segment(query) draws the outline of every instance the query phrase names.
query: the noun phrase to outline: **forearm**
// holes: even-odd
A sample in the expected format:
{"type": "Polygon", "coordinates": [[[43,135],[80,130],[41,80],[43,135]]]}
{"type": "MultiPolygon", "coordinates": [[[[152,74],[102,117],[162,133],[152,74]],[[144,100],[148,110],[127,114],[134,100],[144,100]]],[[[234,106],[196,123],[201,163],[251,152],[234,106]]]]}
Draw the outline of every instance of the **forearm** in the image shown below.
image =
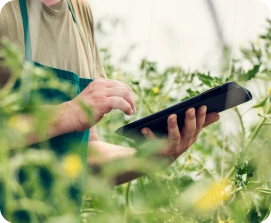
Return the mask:
{"type": "Polygon", "coordinates": [[[115,145],[100,141],[92,141],[90,142],[89,143],[89,148],[90,150],[88,159],[88,163],[91,165],[101,165],[105,163],[119,159],[125,158],[132,157],[136,154],[136,149],[132,148],[115,145]]]}
{"type": "MultiPolygon", "coordinates": [[[[35,127],[34,129],[27,134],[26,139],[26,144],[30,145],[33,144],[46,140],[50,139],[63,134],[76,131],[76,122],[71,112],[70,105],[66,102],[59,105],[52,106],[48,105],[39,108],[42,113],[48,114],[50,115],[45,118],[47,118],[46,123],[46,128],[41,131],[36,131],[35,127]]],[[[39,120],[34,117],[30,115],[27,118],[32,126],[38,126],[38,122],[39,120]]]]}
{"type": "MultiPolygon", "coordinates": [[[[136,153],[136,149],[132,148],[124,147],[107,143],[106,142],[96,141],[92,141],[89,143],[90,153],[88,160],[88,165],[93,169],[95,169],[94,173],[95,171],[98,175],[99,170],[102,165],[112,161],[120,160],[125,158],[129,158],[133,157],[136,153]]],[[[142,176],[142,174],[138,172],[134,171],[128,171],[126,172],[122,171],[124,172],[120,174],[114,178],[114,183],[117,185],[125,183],[133,180],[141,176],[142,176]]]]}

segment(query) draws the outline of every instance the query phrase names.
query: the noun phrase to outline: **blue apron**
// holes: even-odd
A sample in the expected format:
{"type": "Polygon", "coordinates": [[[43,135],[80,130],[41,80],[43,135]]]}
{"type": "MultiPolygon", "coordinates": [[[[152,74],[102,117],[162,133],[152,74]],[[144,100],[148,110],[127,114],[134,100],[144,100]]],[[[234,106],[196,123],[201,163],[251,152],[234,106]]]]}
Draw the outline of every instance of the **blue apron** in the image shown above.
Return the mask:
{"type": "MultiPolygon", "coordinates": [[[[83,185],[87,161],[88,149],[89,134],[89,130],[81,132],[74,132],[58,136],[47,141],[42,143],[37,144],[32,147],[37,148],[44,148],[44,146],[49,144],[49,147],[56,153],[58,157],[62,157],[68,154],[76,154],[80,156],[83,166],[83,170],[80,176],[77,178],[72,190],[72,198],[76,200],[79,203],[81,203],[83,185]]],[[[27,6],[26,0],[19,0],[20,8],[22,17],[24,34],[25,56],[24,60],[30,62],[35,65],[39,67],[48,69],[54,73],[59,80],[64,82],[68,81],[76,90],[76,94],[78,94],[84,90],[88,86],[92,79],[79,78],[78,74],[68,71],[49,67],[38,63],[32,60],[32,51],[28,17],[27,6]]],[[[72,99],[65,94],[57,90],[53,89],[45,88],[47,89],[41,89],[39,92],[45,100],[47,102],[53,102],[57,101],[61,103],[72,99]]],[[[67,0],[68,6],[71,13],[74,21],[84,41],[84,37],[73,9],[71,4],[69,0],[67,0]]]]}

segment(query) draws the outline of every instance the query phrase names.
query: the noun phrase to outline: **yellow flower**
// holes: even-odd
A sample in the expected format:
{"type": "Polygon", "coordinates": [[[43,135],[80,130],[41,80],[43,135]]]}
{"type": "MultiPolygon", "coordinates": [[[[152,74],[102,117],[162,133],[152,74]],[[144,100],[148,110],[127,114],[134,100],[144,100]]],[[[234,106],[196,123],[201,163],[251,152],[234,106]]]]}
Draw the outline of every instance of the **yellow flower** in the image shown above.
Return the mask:
{"type": "Polygon", "coordinates": [[[29,134],[32,128],[30,120],[24,115],[14,115],[8,119],[8,123],[9,127],[18,131],[24,134],[29,134]]]}
{"type": "Polygon", "coordinates": [[[63,161],[63,168],[65,172],[68,176],[72,178],[77,178],[75,177],[79,176],[82,171],[83,168],[81,159],[78,155],[74,154],[69,154],[71,155],[66,156],[63,161]]]}
{"type": "Polygon", "coordinates": [[[257,112],[258,114],[262,114],[263,113],[263,109],[261,108],[257,108],[257,112]]]}
{"type": "Polygon", "coordinates": [[[202,211],[206,211],[210,209],[214,208],[218,206],[222,203],[227,199],[227,186],[230,184],[226,181],[224,181],[217,183],[213,183],[209,188],[197,201],[195,205],[198,210],[202,211]]]}
{"type": "Polygon", "coordinates": [[[152,90],[154,94],[159,94],[160,90],[158,87],[153,87],[152,90]]]}
{"type": "Polygon", "coordinates": [[[221,220],[218,221],[218,223],[234,223],[234,221],[230,218],[225,221],[221,220]]]}
{"type": "Polygon", "coordinates": [[[257,41],[257,46],[260,47],[261,47],[262,43],[262,39],[260,37],[257,41]]]}
{"type": "Polygon", "coordinates": [[[233,221],[230,217],[228,220],[228,223],[234,223],[234,219],[233,221]]]}
{"type": "Polygon", "coordinates": [[[269,88],[269,93],[271,96],[271,88],[269,88]]]}
{"type": "Polygon", "coordinates": [[[189,154],[187,161],[188,163],[192,163],[192,159],[190,155],[189,154]]]}

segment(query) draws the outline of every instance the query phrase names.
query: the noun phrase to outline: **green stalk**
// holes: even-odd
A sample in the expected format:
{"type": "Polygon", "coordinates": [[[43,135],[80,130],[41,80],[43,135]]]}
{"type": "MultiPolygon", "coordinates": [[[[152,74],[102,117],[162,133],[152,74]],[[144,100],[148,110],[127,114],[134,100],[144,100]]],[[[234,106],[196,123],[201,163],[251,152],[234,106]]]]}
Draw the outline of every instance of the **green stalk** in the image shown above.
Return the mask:
{"type": "Polygon", "coordinates": [[[226,147],[226,141],[227,137],[226,134],[227,126],[227,122],[228,116],[226,116],[225,123],[225,128],[223,136],[222,148],[222,152],[221,165],[221,172],[220,174],[223,181],[224,175],[224,159],[226,147]]]}
{"type": "Polygon", "coordinates": [[[202,171],[204,170],[216,183],[216,180],[213,174],[207,169],[206,168],[203,163],[196,158],[192,155],[189,156],[198,163],[202,168],[201,172],[202,171]]]}
{"type": "Polygon", "coordinates": [[[132,222],[131,221],[131,211],[132,209],[130,205],[130,196],[131,182],[129,182],[126,189],[125,196],[126,209],[125,214],[126,223],[132,222]]]}
{"type": "Polygon", "coordinates": [[[243,135],[244,135],[244,138],[246,136],[246,132],[243,121],[242,117],[238,108],[236,106],[235,109],[234,109],[238,116],[241,126],[243,135]]]}
{"type": "Polygon", "coordinates": [[[271,190],[269,189],[262,189],[258,188],[254,190],[257,192],[259,192],[267,195],[271,195],[271,190]]]}
{"type": "Polygon", "coordinates": [[[131,182],[129,182],[126,189],[125,197],[126,207],[129,207],[130,209],[130,194],[131,182]]]}
{"type": "MultiPolygon", "coordinates": [[[[255,129],[250,136],[245,146],[244,151],[246,151],[254,140],[258,134],[260,130],[264,124],[266,122],[267,118],[263,118],[259,123],[255,129]]],[[[267,111],[267,113],[268,115],[271,111],[271,105],[270,105],[267,111]]]]}
{"type": "MultiPolygon", "coordinates": [[[[135,87],[131,87],[134,92],[139,95],[142,100],[140,100],[141,105],[144,104],[148,111],[148,112],[152,114],[153,112],[149,105],[144,98],[146,97],[143,97],[143,91],[139,90],[138,91],[135,87]]],[[[136,112],[139,114],[140,114],[140,112],[136,112]]],[[[141,109],[141,106],[140,107],[141,109]]]]}
{"type": "Polygon", "coordinates": [[[235,167],[232,167],[228,173],[227,172],[226,179],[229,178],[234,171],[235,169],[235,167]]]}
{"type": "Polygon", "coordinates": [[[235,194],[238,192],[243,190],[245,188],[241,187],[239,188],[238,188],[229,193],[228,196],[235,194]]]}
{"type": "Polygon", "coordinates": [[[151,115],[153,112],[149,105],[146,101],[145,99],[142,99],[143,104],[145,105],[148,110],[151,115]]]}

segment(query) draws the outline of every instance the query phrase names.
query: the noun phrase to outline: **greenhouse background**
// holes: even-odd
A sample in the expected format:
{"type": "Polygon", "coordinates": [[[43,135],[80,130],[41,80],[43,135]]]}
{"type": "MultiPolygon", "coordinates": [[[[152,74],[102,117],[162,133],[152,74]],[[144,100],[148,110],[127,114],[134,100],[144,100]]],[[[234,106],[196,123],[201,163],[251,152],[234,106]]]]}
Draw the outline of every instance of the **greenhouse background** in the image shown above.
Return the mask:
{"type": "MultiPolygon", "coordinates": [[[[67,151],[60,155],[46,142],[38,147],[27,142],[33,131],[41,140],[51,125],[50,121],[56,113],[54,109],[47,111],[48,102],[40,92],[49,89],[73,98],[76,91],[68,82],[59,78],[51,71],[23,61],[21,51],[12,43],[3,38],[0,51],[1,65],[11,74],[10,83],[0,90],[0,209],[4,216],[13,223],[60,223],[90,223],[222,223],[261,223],[269,216],[271,209],[271,149],[271,13],[261,0],[89,0],[95,20],[95,35],[108,79],[123,82],[129,86],[136,100],[136,114],[129,116],[118,110],[113,110],[97,124],[100,140],[123,146],[119,152],[113,146],[107,153],[108,157],[103,157],[95,149],[95,142],[90,142],[87,147],[89,154],[87,165],[72,151],[80,145],[75,142],[67,146],[67,151]],[[171,144],[167,137],[153,138],[143,145],[114,133],[118,128],[230,81],[236,82],[251,91],[253,100],[221,113],[220,121],[204,128],[188,150],[182,149],[179,158],[166,153],[165,145],[171,144]],[[118,185],[119,179],[129,173],[142,176],[129,182],[118,185]],[[85,174],[84,191],[75,187],[73,183],[78,182],[81,174],[85,174]],[[128,147],[136,152],[135,156],[127,155],[128,147]],[[82,206],[74,201],[82,198],[82,206]]],[[[92,108],[83,101],[79,101],[79,106],[86,115],[90,124],[93,119],[92,108]]],[[[95,80],[87,86],[93,86],[95,80]]],[[[57,100],[53,103],[62,103],[57,100]]]]}
{"type": "MultiPolygon", "coordinates": [[[[137,46],[130,62],[133,63],[139,58],[145,57],[158,62],[160,66],[164,67],[172,65],[181,65],[182,67],[195,69],[208,68],[208,70],[215,70],[217,62],[220,58],[220,54],[221,44],[228,44],[235,53],[237,48],[257,39],[258,35],[262,32],[266,26],[266,19],[271,17],[271,13],[261,0],[157,0],[98,0],[89,0],[96,21],[105,18],[120,18],[120,25],[114,31],[98,40],[100,46],[109,45],[112,47],[112,54],[117,56],[126,52],[129,47],[133,44],[137,46]]],[[[128,69],[132,69],[130,65],[128,69]]]]}
{"type": "MultiPolygon", "coordinates": [[[[138,67],[140,60],[144,58],[151,61],[155,61],[159,69],[164,69],[171,66],[179,66],[188,70],[198,70],[202,72],[210,72],[212,76],[230,75],[231,63],[233,59],[238,58],[240,52],[240,48],[249,46],[253,42],[261,46],[261,41],[258,36],[265,32],[267,25],[266,19],[271,18],[271,12],[262,0],[172,0],[168,1],[164,0],[144,0],[134,1],[118,0],[114,1],[106,0],[89,0],[96,23],[98,22],[96,36],[99,48],[108,48],[112,56],[112,63],[116,65],[121,70],[133,73],[135,80],[137,75],[140,77],[141,73],[139,72],[138,67]],[[228,73],[221,74],[221,63],[227,64],[228,73]],[[223,46],[227,46],[229,50],[227,58],[224,56],[223,46]],[[103,24],[103,31],[99,33],[99,24],[103,24]],[[123,60],[123,55],[129,54],[128,59],[123,60]]],[[[261,82],[257,83],[248,83],[249,88],[252,92],[255,100],[240,107],[243,112],[250,106],[265,95],[271,84],[261,82]]],[[[227,123],[227,130],[231,132],[238,131],[235,127],[236,119],[230,119],[222,113],[222,122],[227,123]]],[[[244,116],[244,120],[248,126],[258,121],[257,111],[252,111],[244,116]]],[[[251,68],[245,61],[241,67],[246,70],[251,68]]],[[[183,93],[181,88],[178,93],[183,93]]]]}

